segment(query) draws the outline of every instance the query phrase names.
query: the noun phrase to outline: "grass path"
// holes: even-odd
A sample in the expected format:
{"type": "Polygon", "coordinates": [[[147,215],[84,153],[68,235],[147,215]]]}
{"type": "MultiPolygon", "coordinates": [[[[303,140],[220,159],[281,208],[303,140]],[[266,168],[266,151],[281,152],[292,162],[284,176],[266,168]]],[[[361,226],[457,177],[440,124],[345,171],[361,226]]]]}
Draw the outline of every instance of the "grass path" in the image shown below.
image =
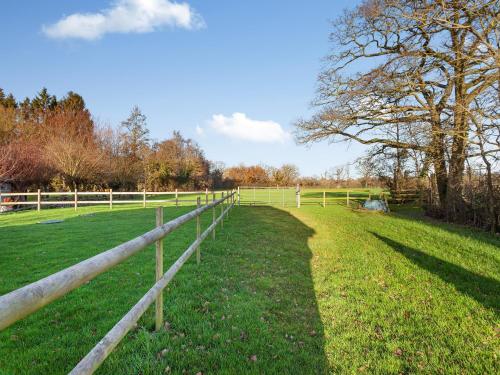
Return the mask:
{"type": "MultiPolygon", "coordinates": [[[[268,207],[242,207],[233,211],[214,242],[210,238],[203,244],[201,266],[190,260],[165,292],[167,330],[153,333],[153,309],[148,310],[136,329],[127,336],[98,372],[102,374],[219,373],[373,373],[494,373],[499,371],[500,239],[472,230],[430,222],[405,212],[388,215],[355,212],[339,206],[283,209],[268,207]]],[[[142,295],[154,282],[154,251],[152,247],[0,334],[0,374],[56,374],[68,372],[142,295]]],[[[124,208],[111,211],[86,207],[76,214],[70,209],[27,212],[0,216],[0,295],[68,266],[152,228],[154,224],[154,209],[124,208]],[[39,219],[66,217],[65,223],[44,226],[36,223],[39,219]],[[92,211],[93,216],[78,216],[92,211]]],[[[194,238],[194,223],[188,223],[165,240],[165,266],[171,264],[194,238]]],[[[190,208],[166,208],[165,221],[190,208]]],[[[206,227],[211,216],[207,215],[203,222],[206,227]]]]}

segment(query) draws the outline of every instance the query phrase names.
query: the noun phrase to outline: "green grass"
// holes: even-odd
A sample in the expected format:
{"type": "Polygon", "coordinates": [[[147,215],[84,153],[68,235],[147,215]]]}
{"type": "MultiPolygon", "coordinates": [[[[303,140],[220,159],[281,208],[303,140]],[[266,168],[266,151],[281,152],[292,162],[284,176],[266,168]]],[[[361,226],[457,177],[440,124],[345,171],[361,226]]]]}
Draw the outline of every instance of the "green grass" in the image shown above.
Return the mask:
{"type": "MultiPolygon", "coordinates": [[[[168,368],[173,373],[298,373],[495,373],[499,372],[500,240],[482,232],[426,220],[414,210],[402,209],[389,215],[354,211],[336,205],[323,208],[316,206],[282,209],[275,207],[243,207],[233,210],[222,231],[218,228],[216,240],[207,239],[202,248],[202,263],[198,267],[193,258],[183,268],[165,292],[165,316],[171,327],[158,333],[153,332],[154,318],[152,307],[105,362],[98,372],[102,374],[160,374],[168,368]]],[[[68,372],[137,301],[152,284],[154,277],[154,251],[152,246],[56,302],[0,333],[0,374],[56,374],[68,372]]],[[[110,212],[103,208],[45,210],[41,212],[23,212],[0,216],[0,295],[59,270],[140,234],[154,226],[154,209],[121,207],[110,212]],[[65,217],[63,224],[39,225],[38,220],[65,217]],[[93,216],[78,216],[92,211],[93,216]]],[[[171,264],[194,238],[195,227],[192,221],[165,239],[165,265],[171,264]]],[[[165,221],[187,211],[189,207],[165,209],[165,221]]],[[[206,227],[212,215],[205,215],[203,222],[206,227]]]]}
{"type": "MultiPolygon", "coordinates": [[[[361,203],[370,197],[377,199],[384,189],[379,188],[356,188],[352,189],[342,188],[301,188],[301,206],[310,206],[308,205],[318,206],[323,204],[323,193],[325,193],[325,201],[326,205],[339,204],[346,205],[348,191],[349,195],[350,203],[356,202],[361,203]]],[[[270,187],[268,188],[244,188],[240,189],[240,197],[242,204],[257,205],[274,205],[288,207],[296,207],[296,188],[276,188],[270,187]]],[[[388,192],[384,192],[387,197],[388,192]]]]}

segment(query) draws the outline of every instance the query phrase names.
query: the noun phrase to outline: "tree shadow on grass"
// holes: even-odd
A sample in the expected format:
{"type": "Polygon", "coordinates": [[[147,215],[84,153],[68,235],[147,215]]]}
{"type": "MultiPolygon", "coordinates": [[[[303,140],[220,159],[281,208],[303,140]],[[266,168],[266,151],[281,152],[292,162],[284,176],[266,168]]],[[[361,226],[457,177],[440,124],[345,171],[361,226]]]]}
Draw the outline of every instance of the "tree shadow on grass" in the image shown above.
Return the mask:
{"type": "Polygon", "coordinates": [[[451,223],[425,215],[423,209],[417,206],[405,205],[393,208],[392,214],[402,220],[413,222],[417,221],[426,225],[431,225],[434,227],[438,227],[441,229],[458,236],[468,238],[472,238],[475,240],[480,241],[488,245],[492,245],[500,248],[500,237],[493,235],[487,231],[482,229],[461,224],[451,223]]]}
{"type": "MultiPolygon", "coordinates": [[[[97,372],[104,374],[159,374],[169,368],[172,373],[327,373],[328,369],[324,348],[323,328],[318,309],[310,269],[311,252],[307,241],[315,232],[287,212],[271,207],[242,207],[232,210],[223,228],[217,228],[215,241],[208,237],[202,245],[202,263],[197,265],[193,258],[187,262],[164,293],[166,328],[157,333],[151,331],[154,324],[154,306],[150,308],[139,322],[138,327],[129,333],[97,372]]],[[[154,249],[150,247],[56,302],[0,333],[0,369],[13,373],[67,373],[138,300],[154,282],[154,249]]],[[[44,276],[68,266],[68,255],[72,264],[131,238],[154,226],[154,209],[111,212],[100,212],[91,217],[73,217],[53,228],[37,225],[25,225],[22,232],[30,232],[31,239],[18,247],[11,241],[10,255],[3,256],[2,267],[16,269],[8,274],[17,281],[9,283],[11,290],[32,281],[23,275],[21,263],[34,262],[33,266],[40,269],[38,275],[44,276]],[[32,242],[43,241],[43,253],[33,251],[23,254],[32,242]],[[62,245],[59,241],[63,233],[75,240],[62,245]],[[65,246],[71,246],[71,252],[65,252],[65,246]],[[46,259],[52,264],[45,268],[46,259]]],[[[194,239],[195,224],[192,220],[165,238],[165,270],[194,239]]],[[[174,208],[166,208],[165,220],[181,213],[174,208]]],[[[205,229],[211,221],[211,211],[202,217],[202,225],[205,229]]],[[[16,235],[10,229],[6,236],[16,235]]]]}
{"type": "Polygon", "coordinates": [[[498,315],[500,312],[500,281],[486,276],[479,275],[466,269],[454,264],[425,253],[425,252],[408,246],[384,236],[370,232],[377,238],[404,256],[418,266],[436,275],[444,281],[452,285],[460,292],[474,299],[485,307],[492,309],[498,315]]]}

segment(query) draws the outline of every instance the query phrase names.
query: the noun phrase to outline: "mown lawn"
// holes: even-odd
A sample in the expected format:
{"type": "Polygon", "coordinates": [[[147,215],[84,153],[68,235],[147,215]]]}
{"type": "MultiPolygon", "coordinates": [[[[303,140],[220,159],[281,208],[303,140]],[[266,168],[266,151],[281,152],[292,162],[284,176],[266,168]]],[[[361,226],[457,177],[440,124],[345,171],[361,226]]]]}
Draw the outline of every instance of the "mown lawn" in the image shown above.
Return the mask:
{"type": "MultiPolygon", "coordinates": [[[[354,206],[358,206],[370,197],[374,199],[379,197],[383,192],[387,198],[390,192],[384,191],[380,188],[306,188],[302,187],[300,192],[301,202],[301,206],[322,206],[324,202],[327,206],[336,204],[347,205],[347,197],[349,193],[349,203],[354,206]]],[[[251,205],[272,205],[284,207],[296,207],[296,188],[275,188],[277,187],[253,188],[240,188],[240,196],[241,202],[251,205]]]]}
{"type": "MultiPolygon", "coordinates": [[[[412,373],[499,373],[500,305],[500,240],[485,233],[426,220],[410,209],[385,215],[355,211],[336,205],[327,207],[305,206],[299,209],[275,207],[242,207],[234,209],[214,242],[208,238],[202,248],[202,264],[198,266],[193,258],[186,264],[165,293],[165,315],[169,327],[158,333],[153,332],[153,307],[147,312],[136,329],[127,336],[99,370],[100,374],[219,373],[412,373]]],[[[0,333],[0,374],[56,374],[68,372],[137,301],[152,284],[154,277],[154,251],[151,247],[58,301],[0,333]]],[[[0,295],[66,267],[142,233],[154,226],[154,209],[120,207],[110,212],[105,208],[61,209],[0,215],[0,295]],[[35,222],[50,218],[66,218],[62,224],[40,225],[35,222]]],[[[171,264],[194,238],[194,223],[188,223],[165,240],[165,265],[171,264]]],[[[188,207],[165,209],[166,220],[187,211],[188,207]]]]}

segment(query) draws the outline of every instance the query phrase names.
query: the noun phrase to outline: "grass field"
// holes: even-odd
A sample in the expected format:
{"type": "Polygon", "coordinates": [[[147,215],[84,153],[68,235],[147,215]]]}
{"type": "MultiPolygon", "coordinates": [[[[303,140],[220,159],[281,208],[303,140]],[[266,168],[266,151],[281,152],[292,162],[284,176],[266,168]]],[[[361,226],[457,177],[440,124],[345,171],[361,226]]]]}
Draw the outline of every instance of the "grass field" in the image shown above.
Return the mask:
{"type": "MultiPolygon", "coordinates": [[[[301,188],[301,206],[317,206],[325,204],[328,205],[337,204],[346,205],[348,193],[349,195],[349,204],[361,203],[370,197],[374,198],[378,197],[384,191],[380,188],[370,188],[364,189],[360,188],[352,189],[341,188],[337,189],[325,188],[301,188]]],[[[242,204],[255,205],[275,205],[285,207],[296,207],[296,188],[279,188],[267,187],[265,188],[244,188],[240,189],[240,198],[242,204]]]]}
{"type": "MultiPolygon", "coordinates": [[[[100,374],[222,373],[394,373],[498,373],[500,369],[500,239],[474,230],[430,221],[412,209],[400,209],[388,215],[353,211],[341,206],[306,205],[299,209],[267,206],[235,208],[214,242],[210,238],[202,245],[202,263],[198,267],[193,259],[186,264],[165,293],[165,315],[169,328],[154,334],[153,309],[148,310],[136,329],[128,334],[99,370],[100,374]]],[[[154,251],[151,247],[58,301],[0,333],[0,374],[60,374],[68,372],[137,301],[152,284],[154,277],[154,251]]],[[[91,207],[78,210],[60,209],[0,215],[0,295],[66,267],[140,234],[154,226],[154,209],[122,207],[113,210],[91,207]],[[37,225],[39,219],[64,218],[63,224],[37,225]]],[[[165,239],[165,266],[171,264],[195,237],[195,223],[188,223],[165,239]]],[[[165,221],[187,211],[189,207],[165,209],[165,221]]]]}

